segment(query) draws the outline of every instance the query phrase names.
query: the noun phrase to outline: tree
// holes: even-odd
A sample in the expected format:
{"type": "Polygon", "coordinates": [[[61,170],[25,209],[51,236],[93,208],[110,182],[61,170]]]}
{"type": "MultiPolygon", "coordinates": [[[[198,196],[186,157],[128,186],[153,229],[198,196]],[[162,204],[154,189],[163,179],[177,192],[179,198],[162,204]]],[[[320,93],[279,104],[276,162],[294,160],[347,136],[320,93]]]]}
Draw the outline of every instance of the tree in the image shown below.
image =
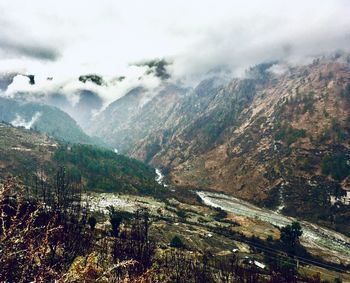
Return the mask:
{"type": "Polygon", "coordinates": [[[281,274],[284,279],[288,282],[293,282],[293,280],[297,272],[296,267],[296,260],[289,258],[290,259],[280,258],[278,260],[278,264],[277,268],[281,274]]]}
{"type": "Polygon", "coordinates": [[[110,219],[109,220],[111,224],[112,228],[111,232],[112,236],[117,237],[118,237],[119,233],[119,227],[122,221],[122,218],[120,214],[113,206],[110,206],[109,208],[108,206],[109,214],[110,219]]]}
{"type": "Polygon", "coordinates": [[[326,175],[330,175],[334,180],[340,181],[344,180],[350,173],[350,168],[347,163],[347,159],[345,154],[339,153],[338,154],[330,155],[325,156],[322,160],[321,166],[322,170],[322,173],[326,175]]]}
{"type": "Polygon", "coordinates": [[[228,213],[220,208],[221,207],[218,207],[214,209],[217,211],[217,212],[215,216],[214,217],[215,220],[220,220],[225,219],[228,215],[228,213]]]}
{"type": "Polygon", "coordinates": [[[184,246],[185,246],[180,237],[176,236],[174,236],[171,241],[170,244],[171,247],[180,248],[184,248],[184,246]]]}
{"type": "Polygon", "coordinates": [[[289,251],[293,251],[295,248],[299,243],[299,237],[303,234],[301,226],[299,222],[294,222],[290,225],[288,225],[281,228],[281,235],[280,237],[281,241],[289,251]]]}

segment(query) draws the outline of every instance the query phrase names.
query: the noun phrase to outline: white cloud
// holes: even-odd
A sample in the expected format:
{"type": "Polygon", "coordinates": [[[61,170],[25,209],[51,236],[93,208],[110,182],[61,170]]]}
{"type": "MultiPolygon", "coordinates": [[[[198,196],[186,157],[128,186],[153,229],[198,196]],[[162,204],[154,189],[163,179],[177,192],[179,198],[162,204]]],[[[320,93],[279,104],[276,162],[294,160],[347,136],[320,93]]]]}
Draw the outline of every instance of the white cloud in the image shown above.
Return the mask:
{"type": "MultiPolygon", "coordinates": [[[[0,70],[16,69],[27,74],[35,74],[38,82],[36,86],[30,86],[31,91],[40,88],[46,91],[63,86],[67,92],[72,92],[82,84],[76,80],[81,74],[95,73],[110,78],[124,74],[129,78],[117,85],[101,86],[84,84],[84,87],[97,90],[107,103],[122,95],[135,84],[140,83],[138,79],[143,72],[140,68],[130,67],[129,63],[147,59],[160,58],[170,58],[174,64],[169,68],[174,78],[197,78],[212,69],[224,66],[239,75],[249,66],[268,60],[303,61],[304,58],[340,49],[348,50],[350,45],[350,2],[345,0],[311,0],[307,1],[267,0],[236,1],[228,0],[219,1],[199,0],[187,1],[183,0],[173,1],[152,0],[148,1],[118,1],[106,0],[46,1],[42,0],[30,1],[13,0],[0,2],[1,19],[0,24],[0,70]],[[53,76],[54,80],[50,83],[45,81],[46,76],[53,76]]],[[[159,83],[158,79],[146,75],[141,83],[155,86],[159,83]]]]}
{"type": "MultiPolygon", "coordinates": [[[[78,80],[78,77],[68,78],[53,78],[50,80],[45,76],[39,76],[35,75],[35,84],[33,85],[29,84],[29,78],[25,75],[18,75],[14,77],[12,84],[9,85],[6,91],[1,94],[6,97],[13,98],[18,98],[18,94],[25,93],[26,101],[32,101],[47,102],[52,94],[60,94],[65,96],[72,106],[76,105],[80,100],[79,90],[88,90],[98,94],[102,98],[103,104],[103,108],[113,101],[121,97],[128,91],[137,86],[141,86],[151,91],[158,87],[160,84],[160,79],[151,74],[145,75],[145,67],[140,67],[132,66],[128,69],[127,76],[122,80],[117,80],[116,77],[104,77],[105,84],[99,85],[89,81],[85,83],[78,80]]],[[[23,99],[22,95],[19,96],[23,99]]]]}
{"type": "Polygon", "coordinates": [[[33,116],[29,121],[27,121],[18,114],[17,114],[15,119],[11,122],[12,125],[16,127],[23,127],[27,129],[30,129],[39,118],[40,120],[41,114],[40,112],[36,112],[33,116]]]}

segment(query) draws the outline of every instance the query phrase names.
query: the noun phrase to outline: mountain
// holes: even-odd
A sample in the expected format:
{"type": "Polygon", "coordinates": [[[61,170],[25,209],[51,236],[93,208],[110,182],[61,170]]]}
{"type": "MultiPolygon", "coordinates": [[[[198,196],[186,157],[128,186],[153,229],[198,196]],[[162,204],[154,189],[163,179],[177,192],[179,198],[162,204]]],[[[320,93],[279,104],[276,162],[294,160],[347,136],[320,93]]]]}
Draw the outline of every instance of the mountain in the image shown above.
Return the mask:
{"type": "Polygon", "coordinates": [[[78,102],[73,105],[63,93],[53,93],[49,95],[44,103],[58,108],[70,115],[78,124],[85,132],[89,130],[92,118],[95,112],[97,112],[102,108],[103,104],[101,97],[96,93],[92,91],[84,89],[82,89],[75,92],[75,95],[79,98],[78,102]]]}
{"type": "Polygon", "coordinates": [[[129,99],[126,107],[122,103],[126,101],[120,98],[96,118],[105,121],[109,117],[109,122],[100,132],[96,126],[94,134],[106,137],[107,142],[114,142],[113,146],[119,146],[131,156],[163,168],[167,172],[172,183],[181,186],[209,188],[227,193],[283,212],[287,214],[317,221],[349,233],[350,231],[346,224],[350,216],[350,206],[346,205],[346,201],[333,203],[350,192],[350,59],[344,55],[317,59],[308,65],[296,66],[288,66],[274,62],[259,65],[248,70],[245,77],[228,81],[215,77],[203,81],[191,91],[158,93],[140,108],[138,100],[129,99]],[[165,107],[167,99],[171,101],[169,108],[165,107]]]}
{"type": "Polygon", "coordinates": [[[9,72],[5,73],[0,73],[0,91],[6,91],[8,87],[13,81],[14,77],[18,75],[18,73],[14,72],[9,72]]]}
{"type": "Polygon", "coordinates": [[[0,121],[11,123],[17,126],[22,126],[26,128],[33,128],[63,141],[75,143],[97,144],[101,144],[103,143],[86,135],[73,119],[66,113],[55,107],[33,102],[20,102],[18,100],[0,97],[0,121]]]}
{"type": "Polygon", "coordinates": [[[38,132],[33,130],[27,130],[23,128],[17,128],[8,124],[0,123],[0,180],[7,178],[9,176],[16,176],[27,182],[35,176],[44,175],[46,181],[54,177],[59,166],[64,166],[71,181],[78,182],[84,185],[85,188],[90,191],[109,192],[126,192],[130,194],[136,193],[151,194],[163,188],[155,181],[156,174],[154,169],[150,166],[146,165],[139,161],[117,154],[112,151],[106,149],[102,149],[91,145],[75,144],[65,145],[56,140],[38,132]]]}
{"type": "MultiPolygon", "coordinates": [[[[11,91],[10,94],[11,98],[23,102],[27,102],[45,104],[58,108],[71,116],[78,124],[81,128],[85,130],[89,128],[92,117],[99,111],[100,111],[103,105],[103,100],[96,92],[86,89],[84,85],[76,88],[73,92],[64,90],[64,83],[58,87],[54,77],[47,77],[46,82],[51,84],[51,89],[46,89],[34,88],[29,91],[11,91]]],[[[27,87],[36,85],[36,79],[35,75],[29,75],[12,72],[4,73],[0,73],[0,94],[2,92],[6,93],[7,89],[13,82],[16,76],[23,77],[27,80],[27,87]]],[[[83,75],[78,78],[81,83],[85,83],[89,82],[97,85],[101,85],[103,81],[103,78],[97,75],[83,75]]],[[[6,98],[10,97],[7,95],[0,95],[6,98]]],[[[77,83],[78,79],[76,81],[72,80],[71,83],[77,83]]]]}
{"type": "Polygon", "coordinates": [[[88,132],[99,137],[112,146],[121,152],[126,152],[132,148],[138,142],[152,133],[159,130],[173,125],[172,113],[179,103],[186,95],[188,89],[183,87],[170,84],[165,84],[154,93],[144,88],[140,87],[134,88],[121,98],[112,103],[101,113],[95,117],[88,132]]]}

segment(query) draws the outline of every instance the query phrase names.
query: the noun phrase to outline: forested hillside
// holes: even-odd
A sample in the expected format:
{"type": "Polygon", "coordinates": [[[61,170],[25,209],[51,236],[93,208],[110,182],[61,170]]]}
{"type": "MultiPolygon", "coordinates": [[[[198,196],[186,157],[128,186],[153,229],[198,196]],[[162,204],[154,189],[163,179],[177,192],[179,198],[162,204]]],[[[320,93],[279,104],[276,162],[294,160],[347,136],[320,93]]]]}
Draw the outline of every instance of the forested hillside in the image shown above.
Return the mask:
{"type": "Polygon", "coordinates": [[[156,174],[153,168],[140,162],[118,154],[108,150],[89,145],[75,144],[63,144],[45,135],[32,130],[28,130],[21,128],[16,128],[10,125],[4,124],[0,124],[0,152],[1,156],[0,167],[0,176],[3,180],[8,176],[16,176],[26,182],[33,183],[36,177],[43,176],[53,176],[59,167],[64,167],[67,174],[71,182],[83,185],[87,191],[114,192],[122,192],[148,194],[154,194],[163,188],[155,181],[156,174]]]}
{"type": "Polygon", "coordinates": [[[30,102],[22,102],[17,100],[0,97],[0,121],[11,123],[17,126],[22,126],[28,128],[32,128],[64,142],[92,144],[98,144],[103,145],[105,144],[96,138],[92,138],[85,134],[78,124],[66,113],[55,107],[38,103],[30,102]]]}

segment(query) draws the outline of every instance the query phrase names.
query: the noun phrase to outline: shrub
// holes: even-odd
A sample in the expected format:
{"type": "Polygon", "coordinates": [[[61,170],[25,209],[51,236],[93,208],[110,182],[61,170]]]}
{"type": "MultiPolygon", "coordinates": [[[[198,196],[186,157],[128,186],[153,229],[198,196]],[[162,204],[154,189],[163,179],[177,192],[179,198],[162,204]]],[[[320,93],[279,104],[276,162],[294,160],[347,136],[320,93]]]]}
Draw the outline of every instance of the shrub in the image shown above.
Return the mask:
{"type": "Polygon", "coordinates": [[[178,248],[184,248],[185,246],[183,242],[180,237],[176,236],[174,236],[171,241],[170,244],[171,247],[178,248]]]}
{"type": "Polygon", "coordinates": [[[294,129],[291,125],[285,124],[281,126],[280,126],[279,130],[276,132],[275,136],[276,140],[281,140],[283,141],[289,146],[295,142],[300,138],[302,138],[306,137],[306,133],[304,129],[294,129]]]}
{"type": "Polygon", "coordinates": [[[187,217],[187,215],[186,211],[178,209],[176,213],[179,218],[183,218],[183,219],[187,217]]]}
{"type": "Polygon", "coordinates": [[[215,220],[221,220],[226,218],[228,214],[227,213],[227,212],[218,207],[219,208],[215,208],[215,209],[217,212],[214,217],[215,220]]]}
{"type": "Polygon", "coordinates": [[[322,173],[331,177],[336,180],[341,181],[347,177],[350,173],[350,168],[348,164],[347,163],[347,159],[345,155],[340,153],[333,155],[328,155],[323,158],[321,163],[322,173]]]}

